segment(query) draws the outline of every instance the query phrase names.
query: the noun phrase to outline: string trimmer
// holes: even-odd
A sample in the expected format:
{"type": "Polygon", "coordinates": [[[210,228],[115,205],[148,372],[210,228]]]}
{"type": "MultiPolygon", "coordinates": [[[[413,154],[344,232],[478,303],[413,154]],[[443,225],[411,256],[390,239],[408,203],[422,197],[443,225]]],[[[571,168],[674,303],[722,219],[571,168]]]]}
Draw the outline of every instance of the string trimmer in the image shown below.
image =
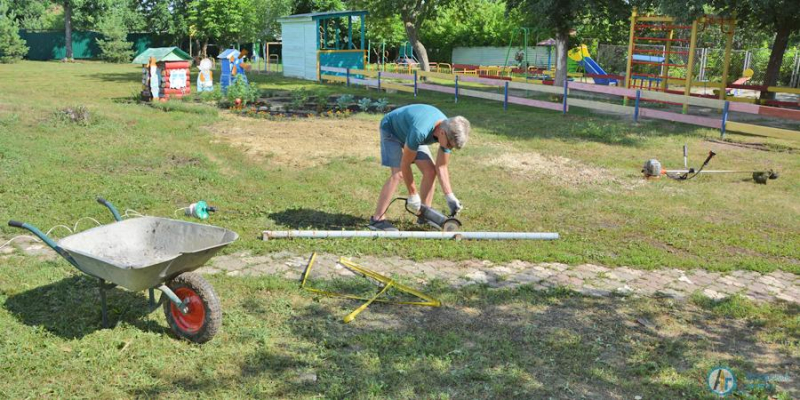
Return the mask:
{"type": "Polygon", "coordinates": [[[651,159],[645,162],[642,171],[646,179],[656,179],[662,176],[681,181],[692,179],[702,173],[747,173],[751,174],[755,182],[762,184],[766,184],[768,180],[778,179],[779,175],[775,170],[762,171],[742,170],[704,170],[716,153],[710,150],[707,157],[701,166],[697,169],[688,167],[688,147],[684,146],[684,169],[678,169],[670,170],[663,168],[660,162],[656,159],[651,159]]]}

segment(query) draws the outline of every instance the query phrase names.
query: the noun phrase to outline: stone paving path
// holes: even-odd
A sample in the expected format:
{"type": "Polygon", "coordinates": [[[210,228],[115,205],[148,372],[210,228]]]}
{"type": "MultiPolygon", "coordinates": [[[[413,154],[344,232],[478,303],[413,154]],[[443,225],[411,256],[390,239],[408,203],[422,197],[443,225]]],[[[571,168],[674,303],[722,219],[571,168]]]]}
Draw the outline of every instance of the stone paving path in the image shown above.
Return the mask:
{"type": "MultiPolygon", "coordinates": [[[[497,264],[487,261],[474,260],[462,261],[432,260],[420,262],[396,257],[383,258],[367,256],[350,259],[367,268],[383,274],[401,276],[423,284],[437,278],[456,288],[479,283],[494,288],[509,288],[527,284],[540,291],[559,286],[569,288],[583,294],[594,296],[627,295],[660,296],[681,299],[697,292],[714,299],[722,299],[735,294],[740,294],[756,301],[782,301],[800,303],[800,276],[788,272],[776,271],[766,274],[750,271],[735,271],[728,273],[709,272],[702,270],[683,271],[675,269],[664,269],[645,271],[624,267],[610,268],[589,264],[573,266],[557,263],[533,263],[518,261],[497,264]]],[[[299,279],[306,266],[310,254],[301,255],[289,252],[281,252],[258,256],[242,252],[229,255],[217,256],[197,272],[206,273],[224,273],[231,276],[277,275],[289,279],[299,279]]],[[[352,272],[337,263],[339,256],[319,253],[310,277],[326,279],[354,276],[352,272]]],[[[0,260],[18,253],[48,259],[57,258],[54,252],[42,244],[22,239],[0,250],[0,260]]],[[[0,237],[0,244],[6,242],[0,237]]]]}
{"type": "MultiPolygon", "coordinates": [[[[685,271],[674,269],[665,269],[645,271],[624,267],[612,268],[589,264],[573,266],[557,263],[533,263],[518,261],[497,264],[487,261],[472,260],[456,262],[444,260],[433,260],[420,262],[396,257],[382,258],[371,256],[350,258],[360,265],[386,275],[395,275],[411,278],[422,284],[434,279],[440,279],[455,287],[461,287],[473,284],[484,284],[494,288],[505,288],[528,285],[540,290],[562,286],[590,296],[627,295],[661,296],[681,299],[697,291],[713,299],[722,299],[737,293],[757,301],[771,301],[780,300],[800,304],[800,276],[788,272],[776,271],[766,274],[750,271],[734,271],[730,273],[718,273],[701,270],[685,271]]],[[[280,252],[261,256],[253,256],[243,253],[215,257],[199,271],[203,273],[223,273],[233,276],[255,276],[268,274],[282,276],[289,279],[299,279],[311,254],[303,255],[287,252],[280,252]]],[[[310,277],[326,279],[354,276],[352,272],[337,263],[339,256],[331,254],[318,254],[310,277]]]]}

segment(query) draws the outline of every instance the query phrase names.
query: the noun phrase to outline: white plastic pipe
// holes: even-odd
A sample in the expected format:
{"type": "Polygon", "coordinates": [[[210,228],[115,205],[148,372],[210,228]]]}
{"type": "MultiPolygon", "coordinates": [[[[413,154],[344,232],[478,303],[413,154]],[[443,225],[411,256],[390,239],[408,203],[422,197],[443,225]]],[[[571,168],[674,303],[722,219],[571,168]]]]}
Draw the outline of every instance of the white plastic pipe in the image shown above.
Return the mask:
{"type": "Polygon", "coordinates": [[[559,239],[559,233],[521,232],[436,232],[414,231],[316,231],[312,230],[308,231],[293,230],[291,231],[263,231],[263,240],[282,238],[376,238],[399,239],[433,239],[510,240],[554,240],[559,239]]]}

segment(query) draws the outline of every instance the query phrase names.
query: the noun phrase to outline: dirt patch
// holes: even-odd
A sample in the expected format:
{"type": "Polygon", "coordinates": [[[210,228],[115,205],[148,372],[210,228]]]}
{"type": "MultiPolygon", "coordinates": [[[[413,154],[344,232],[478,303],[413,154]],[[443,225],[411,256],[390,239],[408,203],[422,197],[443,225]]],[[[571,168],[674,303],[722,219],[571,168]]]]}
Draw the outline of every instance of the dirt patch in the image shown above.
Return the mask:
{"type": "Polygon", "coordinates": [[[260,160],[268,159],[271,164],[304,168],[312,167],[324,164],[334,159],[344,157],[353,157],[362,158],[371,156],[378,157],[380,153],[378,122],[356,119],[331,119],[313,118],[301,120],[274,121],[256,120],[233,116],[225,116],[222,121],[209,128],[223,141],[241,149],[247,156],[260,160]]]}
{"type": "Polygon", "coordinates": [[[562,156],[549,156],[534,152],[508,152],[482,161],[486,165],[499,167],[514,174],[530,178],[546,177],[555,183],[565,186],[583,186],[617,184],[630,188],[641,185],[643,181],[639,179],[635,180],[625,179],[615,176],[613,172],[603,168],[590,166],[562,156]]]}

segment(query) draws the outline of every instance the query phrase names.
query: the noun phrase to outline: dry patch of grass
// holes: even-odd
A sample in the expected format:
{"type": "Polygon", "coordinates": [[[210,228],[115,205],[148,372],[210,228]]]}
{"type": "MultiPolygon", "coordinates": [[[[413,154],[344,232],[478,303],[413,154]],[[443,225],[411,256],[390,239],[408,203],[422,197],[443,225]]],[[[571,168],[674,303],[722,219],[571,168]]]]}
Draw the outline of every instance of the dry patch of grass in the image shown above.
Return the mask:
{"type": "Polygon", "coordinates": [[[630,188],[641,185],[643,180],[634,180],[621,177],[614,172],[604,168],[589,165],[565,157],[545,155],[535,152],[506,152],[480,161],[485,165],[498,167],[517,176],[538,179],[544,176],[555,183],[566,187],[604,185],[615,184],[630,188]]]}
{"type": "Polygon", "coordinates": [[[271,164],[301,168],[308,168],[324,164],[337,158],[352,157],[363,158],[372,156],[379,157],[380,148],[377,122],[353,118],[347,119],[335,119],[315,118],[280,121],[259,120],[222,114],[223,120],[209,128],[220,140],[240,149],[248,156],[258,160],[269,159],[271,164]]]}

